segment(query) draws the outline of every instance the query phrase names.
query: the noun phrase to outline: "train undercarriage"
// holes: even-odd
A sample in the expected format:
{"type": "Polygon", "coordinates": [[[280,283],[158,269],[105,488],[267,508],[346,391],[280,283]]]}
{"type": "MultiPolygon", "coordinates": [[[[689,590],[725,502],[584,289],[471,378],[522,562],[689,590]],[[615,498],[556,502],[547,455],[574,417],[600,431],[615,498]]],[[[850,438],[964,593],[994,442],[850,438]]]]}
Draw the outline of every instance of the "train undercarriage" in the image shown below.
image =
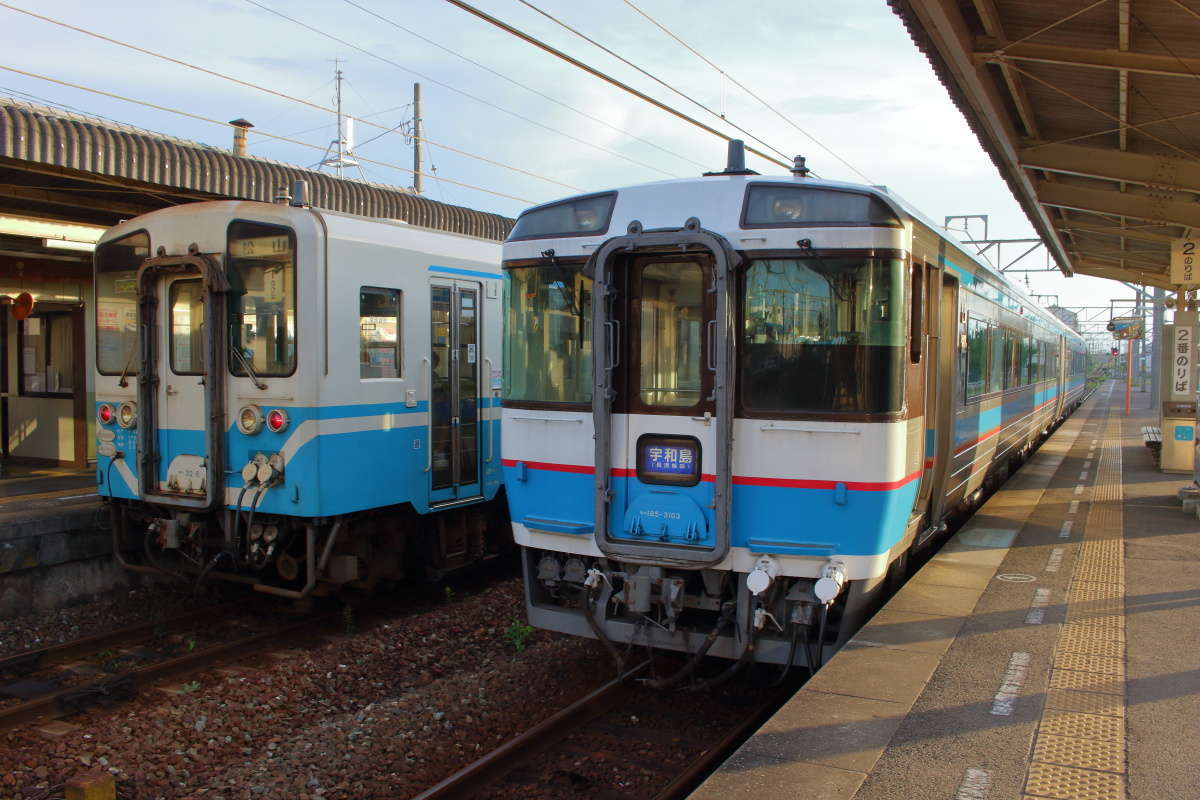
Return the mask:
{"type": "Polygon", "coordinates": [[[209,581],[245,584],[260,592],[296,600],[350,591],[371,592],[382,584],[406,581],[438,581],[448,573],[498,557],[512,548],[502,495],[492,502],[423,515],[404,505],[324,518],[309,519],[226,509],[210,512],[185,511],[116,500],[110,503],[113,545],[122,566],[138,572],[168,577],[201,585],[209,581]]]}

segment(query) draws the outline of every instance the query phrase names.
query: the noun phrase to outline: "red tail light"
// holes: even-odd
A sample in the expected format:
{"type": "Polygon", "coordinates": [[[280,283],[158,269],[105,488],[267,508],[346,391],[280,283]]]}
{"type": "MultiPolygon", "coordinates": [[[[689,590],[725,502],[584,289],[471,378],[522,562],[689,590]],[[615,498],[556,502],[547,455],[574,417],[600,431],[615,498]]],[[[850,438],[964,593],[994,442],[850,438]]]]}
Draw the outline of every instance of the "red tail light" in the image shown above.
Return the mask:
{"type": "Polygon", "coordinates": [[[288,415],[281,409],[273,409],[267,413],[266,423],[268,428],[275,433],[279,433],[286,429],[289,423],[288,415]]]}
{"type": "Polygon", "coordinates": [[[102,424],[107,425],[113,423],[115,416],[115,412],[113,408],[110,404],[105,403],[100,405],[97,414],[98,421],[102,424]]]}

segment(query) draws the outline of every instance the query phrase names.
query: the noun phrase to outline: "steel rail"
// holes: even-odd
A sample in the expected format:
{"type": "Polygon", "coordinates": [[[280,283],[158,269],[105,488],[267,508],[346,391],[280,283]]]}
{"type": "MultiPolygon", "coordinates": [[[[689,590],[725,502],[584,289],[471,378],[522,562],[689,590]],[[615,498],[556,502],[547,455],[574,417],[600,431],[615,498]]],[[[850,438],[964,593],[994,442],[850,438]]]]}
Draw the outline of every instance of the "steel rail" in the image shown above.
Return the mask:
{"type": "Polygon", "coordinates": [[[649,666],[649,660],[637,666],[582,698],[418,795],[412,800],[450,800],[454,798],[468,798],[487,787],[492,780],[552,745],[562,731],[580,724],[611,708],[611,700],[624,692],[632,691],[626,680],[649,666]]]}
{"type": "Polygon", "coordinates": [[[29,650],[0,658],[0,673],[12,673],[23,674],[33,670],[68,661],[110,648],[136,642],[164,627],[175,628],[200,622],[211,622],[213,614],[225,614],[240,608],[242,604],[228,603],[188,611],[174,617],[153,622],[142,623],[95,634],[59,644],[29,650]]]}
{"type": "Polygon", "coordinates": [[[770,691],[767,699],[760,704],[753,714],[747,715],[744,720],[717,743],[700,753],[674,780],[655,795],[653,800],[679,800],[686,797],[696,788],[747,739],[767,721],[786,700],[794,694],[794,689],[770,691]]]}
{"type": "Polygon", "coordinates": [[[280,627],[195,651],[164,661],[135,668],[125,673],[108,676],[83,684],[60,689],[7,708],[0,708],[0,733],[42,718],[66,715],[94,703],[108,703],[129,698],[142,685],[199,671],[215,663],[232,661],[257,653],[279,640],[306,629],[313,629],[342,619],[339,611],[297,621],[280,627]]]}

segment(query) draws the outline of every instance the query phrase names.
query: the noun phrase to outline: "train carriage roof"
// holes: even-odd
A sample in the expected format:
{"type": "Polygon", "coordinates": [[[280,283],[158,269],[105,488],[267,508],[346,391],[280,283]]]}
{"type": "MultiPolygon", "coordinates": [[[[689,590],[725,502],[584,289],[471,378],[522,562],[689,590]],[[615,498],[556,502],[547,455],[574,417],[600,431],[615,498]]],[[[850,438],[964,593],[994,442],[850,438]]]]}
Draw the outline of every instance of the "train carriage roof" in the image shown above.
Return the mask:
{"type": "Polygon", "coordinates": [[[688,217],[697,217],[704,227],[720,232],[740,229],[747,186],[755,184],[779,184],[860,193],[877,198],[900,217],[924,226],[962,255],[955,262],[967,260],[974,276],[986,275],[985,282],[1001,287],[1017,301],[1021,313],[1031,313],[1041,321],[1070,337],[1079,336],[1058,318],[1041,307],[996,268],[969,252],[941,226],[887,187],[850,183],[807,177],[803,178],[763,175],[729,175],[715,174],[710,176],[667,180],[633,185],[564,198],[528,209],[519,215],[512,236],[519,235],[521,218],[531,213],[589,198],[616,194],[613,219],[604,231],[597,231],[596,238],[604,239],[621,234],[629,220],[638,219],[646,229],[682,226],[688,217]],[[679,205],[688,211],[682,214],[673,211],[679,205]],[[631,212],[617,218],[623,208],[631,212]]]}

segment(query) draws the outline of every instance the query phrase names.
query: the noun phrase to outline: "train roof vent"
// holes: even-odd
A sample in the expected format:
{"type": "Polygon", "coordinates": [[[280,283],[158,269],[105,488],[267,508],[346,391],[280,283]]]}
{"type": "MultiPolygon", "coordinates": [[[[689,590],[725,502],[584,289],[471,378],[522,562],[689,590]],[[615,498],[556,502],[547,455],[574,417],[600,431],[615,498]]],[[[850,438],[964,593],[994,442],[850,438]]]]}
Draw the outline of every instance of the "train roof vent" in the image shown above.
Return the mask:
{"type": "Polygon", "coordinates": [[[741,175],[757,175],[761,173],[746,168],[745,157],[745,148],[744,141],[739,139],[731,139],[728,143],[728,154],[726,167],[723,171],[702,173],[706,176],[741,175]]]}

